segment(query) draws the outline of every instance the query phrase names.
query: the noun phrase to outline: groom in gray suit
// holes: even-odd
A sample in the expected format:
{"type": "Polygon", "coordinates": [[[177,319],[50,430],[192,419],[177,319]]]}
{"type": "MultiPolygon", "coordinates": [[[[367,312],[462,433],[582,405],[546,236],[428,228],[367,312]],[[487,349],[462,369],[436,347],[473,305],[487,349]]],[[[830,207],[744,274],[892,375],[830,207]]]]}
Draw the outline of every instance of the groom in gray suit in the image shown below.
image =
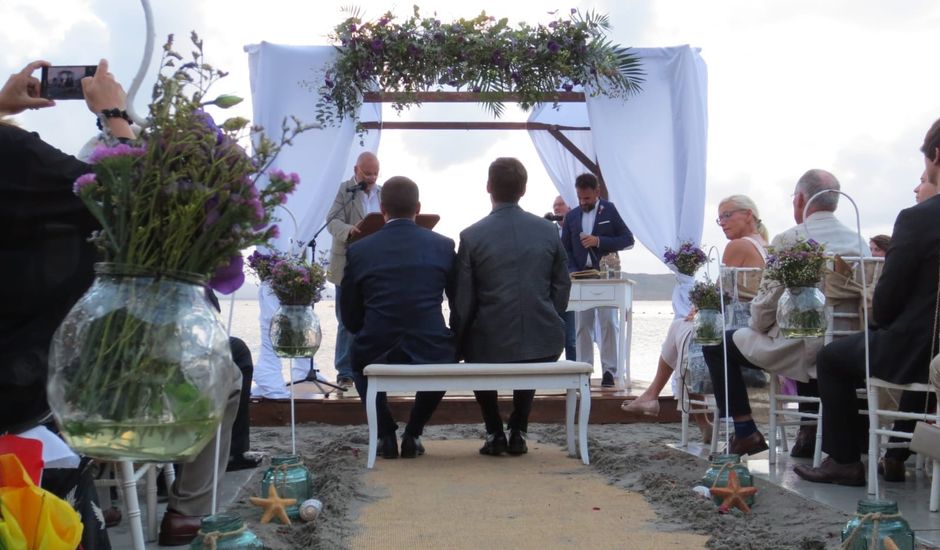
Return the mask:
{"type": "MultiPolygon", "coordinates": [[[[522,210],[517,203],[525,192],[527,174],[523,165],[515,158],[498,158],[489,167],[487,190],[491,197],[492,210],[489,215],[461,232],[458,252],[457,291],[450,324],[457,336],[458,353],[468,362],[497,363],[517,363],[556,361],[565,345],[564,317],[571,285],[567,269],[567,258],[555,227],[551,222],[522,210]]],[[[487,432],[486,442],[479,453],[489,455],[527,453],[526,437],[527,423],[535,390],[514,390],[513,411],[508,420],[509,440],[505,435],[499,410],[496,391],[476,391],[475,395],[481,409],[487,432]]]]}

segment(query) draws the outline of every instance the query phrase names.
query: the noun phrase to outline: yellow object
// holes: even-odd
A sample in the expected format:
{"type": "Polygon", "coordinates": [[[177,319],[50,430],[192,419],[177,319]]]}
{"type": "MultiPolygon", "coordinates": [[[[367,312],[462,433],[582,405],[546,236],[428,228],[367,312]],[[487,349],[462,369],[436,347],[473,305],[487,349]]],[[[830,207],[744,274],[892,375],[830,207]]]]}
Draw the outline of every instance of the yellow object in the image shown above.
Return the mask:
{"type": "Polygon", "coordinates": [[[17,457],[12,454],[2,454],[0,458],[0,548],[7,550],[73,550],[79,546],[83,528],[79,515],[67,502],[36,486],[28,475],[17,457]]]}
{"type": "Polygon", "coordinates": [[[286,512],[285,507],[296,503],[296,498],[281,498],[277,493],[275,485],[271,484],[268,490],[268,498],[254,497],[250,497],[250,502],[254,505],[266,508],[261,518],[261,523],[265,524],[270,522],[272,518],[276,515],[281,523],[290,526],[291,522],[286,512]]]}

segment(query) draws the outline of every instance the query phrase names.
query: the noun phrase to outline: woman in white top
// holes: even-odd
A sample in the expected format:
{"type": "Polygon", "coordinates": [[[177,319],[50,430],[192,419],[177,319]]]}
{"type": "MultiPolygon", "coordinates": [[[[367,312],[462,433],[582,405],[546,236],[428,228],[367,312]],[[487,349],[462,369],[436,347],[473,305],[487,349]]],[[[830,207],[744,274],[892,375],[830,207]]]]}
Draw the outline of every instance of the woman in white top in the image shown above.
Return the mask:
{"type": "MultiPolygon", "coordinates": [[[[766,249],[769,234],[760,219],[756,205],[749,197],[742,195],[733,195],[722,200],[719,204],[717,222],[729,240],[722,257],[722,265],[729,267],[765,267],[766,249]]],[[[673,321],[663,344],[656,374],[647,390],[634,400],[625,401],[621,407],[624,411],[655,416],[659,414],[659,404],[658,397],[685,354],[692,328],[692,321],[696,312],[694,308],[686,318],[673,321]]],[[[701,429],[706,442],[710,442],[711,426],[705,415],[697,414],[693,416],[701,429]]],[[[749,299],[754,296],[759,282],[754,278],[753,283],[739,289],[738,295],[749,299]]]]}

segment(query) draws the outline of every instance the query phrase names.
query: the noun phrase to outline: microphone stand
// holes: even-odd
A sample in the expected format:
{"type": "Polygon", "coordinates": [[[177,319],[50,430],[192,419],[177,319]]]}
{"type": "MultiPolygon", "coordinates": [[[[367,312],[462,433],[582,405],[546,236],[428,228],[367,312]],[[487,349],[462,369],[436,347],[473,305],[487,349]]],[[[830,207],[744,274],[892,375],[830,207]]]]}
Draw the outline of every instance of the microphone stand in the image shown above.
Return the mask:
{"type": "MultiPolygon", "coordinates": [[[[340,213],[344,212],[355,198],[357,192],[363,189],[364,185],[361,182],[354,187],[345,189],[351,194],[345,202],[340,210],[325,222],[315,233],[311,239],[307,244],[311,249],[311,262],[316,261],[316,238],[328,225],[332,221],[338,218],[340,213]]],[[[345,392],[346,390],[342,387],[332,383],[320,380],[318,376],[318,370],[315,365],[314,358],[311,354],[310,361],[310,370],[306,378],[296,381],[292,381],[286,384],[289,387],[302,382],[312,382],[318,389],[321,394],[328,395],[332,391],[324,390],[323,386],[327,386],[334,391],[345,392]]]]}

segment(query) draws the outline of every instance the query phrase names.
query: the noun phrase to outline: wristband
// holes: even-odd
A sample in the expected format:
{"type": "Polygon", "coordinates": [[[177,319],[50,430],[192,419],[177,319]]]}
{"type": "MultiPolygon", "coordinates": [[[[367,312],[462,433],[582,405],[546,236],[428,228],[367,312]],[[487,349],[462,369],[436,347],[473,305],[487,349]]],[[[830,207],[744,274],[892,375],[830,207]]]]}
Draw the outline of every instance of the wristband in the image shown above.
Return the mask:
{"type": "Polygon", "coordinates": [[[123,118],[128,124],[132,124],[132,121],[126,110],[122,110],[115,108],[112,109],[105,109],[100,112],[96,122],[99,130],[103,130],[102,118],[106,119],[115,118],[123,118]]]}

